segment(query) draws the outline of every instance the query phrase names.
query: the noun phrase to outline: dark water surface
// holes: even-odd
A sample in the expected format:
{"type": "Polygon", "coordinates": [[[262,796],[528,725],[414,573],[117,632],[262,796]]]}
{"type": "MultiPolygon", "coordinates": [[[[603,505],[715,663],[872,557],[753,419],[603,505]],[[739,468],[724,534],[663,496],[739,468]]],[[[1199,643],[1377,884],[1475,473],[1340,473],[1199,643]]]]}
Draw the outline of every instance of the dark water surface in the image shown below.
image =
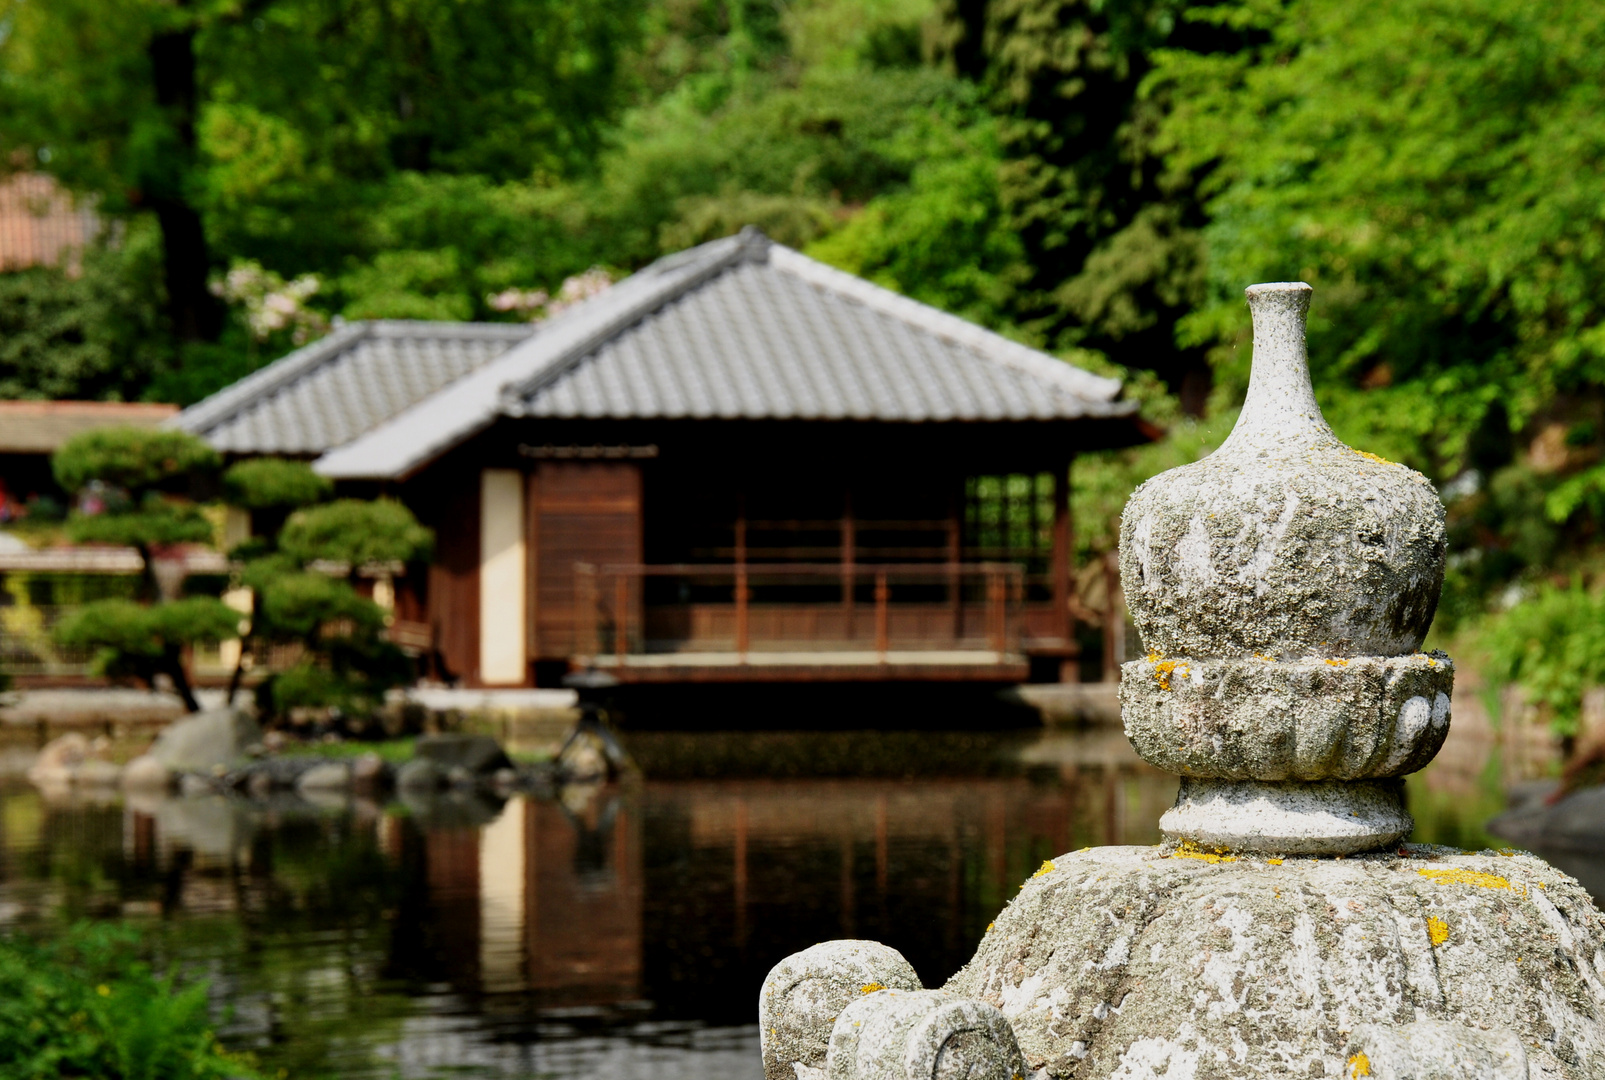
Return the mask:
{"type": "Polygon", "coordinates": [[[209,978],[225,1041],[288,1077],[759,1079],[755,998],[767,968],[788,953],[834,936],[876,938],[902,950],[929,986],[945,981],[971,954],[989,921],[1043,859],[1088,845],[1156,843],[1158,816],[1174,797],[1175,780],[1139,764],[1118,731],[1077,734],[864,733],[638,734],[626,737],[643,775],[618,784],[570,786],[548,798],[443,797],[424,803],[308,802],[287,796],[268,804],[226,799],[49,800],[24,784],[0,789],[0,926],[46,931],[64,917],[124,917],[143,929],[161,963],[209,978]]]}

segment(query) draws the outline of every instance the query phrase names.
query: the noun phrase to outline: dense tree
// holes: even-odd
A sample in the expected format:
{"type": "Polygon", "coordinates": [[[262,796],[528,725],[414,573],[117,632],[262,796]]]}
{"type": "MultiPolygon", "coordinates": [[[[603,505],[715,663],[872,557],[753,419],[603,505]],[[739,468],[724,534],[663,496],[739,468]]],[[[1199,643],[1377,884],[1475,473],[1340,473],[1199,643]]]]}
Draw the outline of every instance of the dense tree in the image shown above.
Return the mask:
{"type": "Polygon", "coordinates": [[[166,676],[187,709],[198,710],[186,664],[186,651],[196,644],[216,642],[237,635],[241,616],[212,596],[179,597],[158,579],[155,562],[160,549],[183,544],[208,544],[213,540],[214,526],[186,496],[194,483],[219,466],[218,455],[205,442],[184,432],[110,427],[73,437],[54,455],[52,463],[58,484],[78,497],[78,505],[67,522],[68,534],[76,541],[132,546],[142,558],[142,579],[137,600],[111,599],[92,602],[78,609],[57,627],[56,638],[62,645],[93,650],[96,670],[112,676],[134,676],[154,686],[157,676],[166,676]]]}
{"type": "Polygon", "coordinates": [[[1145,83],[1158,49],[1234,54],[1246,40],[1237,27],[1179,17],[1187,6],[1175,0],[1142,0],[1114,5],[1091,0],[943,0],[939,49],[954,69],[982,86],[997,117],[1003,159],[1000,196],[1008,231],[1019,237],[1028,274],[1019,291],[1013,317],[1039,339],[1056,346],[1099,349],[1127,368],[1154,369],[1191,414],[1203,412],[1211,373],[1204,349],[1176,341],[1175,324],[1203,298],[1204,262],[1199,230],[1205,220],[1191,172],[1167,166],[1155,137],[1170,106],[1170,95],[1145,83]]]}
{"type": "Polygon", "coordinates": [[[423,0],[60,0],[47,4],[6,0],[0,6],[0,162],[23,154],[79,191],[96,193],[104,213],[150,212],[161,225],[167,312],[179,341],[215,341],[224,329],[222,308],[207,286],[219,253],[248,239],[269,261],[334,264],[351,252],[338,225],[358,227],[401,172],[477,175],[496,181],[583,171],[597,154],[606,124],[621,102],[620,55],[635,39],[640,10],[632,3],[593,5],[563,0],[470,0],[446,5],[423,0]]]}
{"type": "Polygon", "coordinates": [[[427,558],[433,538],[403,505],[389,500],[325,502],[331,486],[302,462],[262,459],[236,463],[224,475],[224,498],[252,513],[254,536],[231,552],[240,584],[252,592],[252,611],[242,653],[228,692],[231,701],[240,685],[247,654],[264,667],[274,647],[289,646],[300,654],[290,667],[269,672],[257,687],[257,705],[264,716],[282,719],[297,709],[329,710],[360,721],[382,705],[385,692],[414,676],[409,660],[385,638],[386,612],[355,587],[363,571],[384,573],[427,558]]]}

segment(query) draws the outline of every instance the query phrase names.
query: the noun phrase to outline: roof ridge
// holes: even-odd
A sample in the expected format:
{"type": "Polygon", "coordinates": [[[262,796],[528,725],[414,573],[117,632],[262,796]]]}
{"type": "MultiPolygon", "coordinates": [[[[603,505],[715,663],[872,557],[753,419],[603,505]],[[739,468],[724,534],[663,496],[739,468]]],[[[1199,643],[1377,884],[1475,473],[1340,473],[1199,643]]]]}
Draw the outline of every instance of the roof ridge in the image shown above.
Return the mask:
{"type": "MultiPolygon", "coordinates": [[[[523,402],[570,371],[601,344],[727,270],[742,263],[766,261],[772,248],[779,247],[757,228],[748,224],[737,234],[661,258],[625,280],[640,279],[648,282],[688,266],[695,267],[656,290],[651,290],[566,345],[541,368],[524,379],[503,384],[500,392],[502,413],[511,416],[523,415],[523,402]]],[[[579,315],[586,305],[580,305],[571,314],[579,315]]]]}
{"type": "Polygon", "coordinates": [[[448,321],[397,319],[365,320],[371,336],[389,338],[426,338],[459,337],[517,338],[531,336],[539,330],[539,324],[478,321],[448,321]]]}
{"type": "Polygon", "coordinates": [[[1007,366],[1024,375],[1053,384],[1057,388],[1094,401],[1112,401],[1121,392],[1121,381],[1095,374],[950,313],[898,293],[814,259],[781,244],[772,243],[768,260],[775,268],[912,325],[916,329],[962,345],[987,360],[1007,366]]]}
{"type": "Polygon", "coordinates": [[[337,328],[319,340],[294,351],[184,409],[162,426],[199,433],[221,422],[241,407],[304,375],[307,371],[337,356],[369,334],[371,323],[357,320],[337,328]]]}

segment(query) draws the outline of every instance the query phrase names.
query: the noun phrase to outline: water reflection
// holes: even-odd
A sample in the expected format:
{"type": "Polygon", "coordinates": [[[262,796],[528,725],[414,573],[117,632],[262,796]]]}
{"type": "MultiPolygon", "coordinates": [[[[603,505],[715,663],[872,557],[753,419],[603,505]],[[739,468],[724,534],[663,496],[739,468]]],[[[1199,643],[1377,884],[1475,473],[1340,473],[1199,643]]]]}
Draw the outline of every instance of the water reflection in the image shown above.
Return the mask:
{"type": "Polygon", "coordinates": [[[756,1077],[758,1071],[751,999],[764,973],[778,958],[825,937],[875,937],[901,949],[929,984],[943,980],[968,958],[986,925],[1043,858],[1092,843],[1150,843],[1175,784],[1094,738],[930,734],[915,736],[769,735],[654,735],[632,740],[645,774],[626,783],[570,787],[547,797],[448,796],[385,805],[339,800],[317,805],[287,795],[262,804],[233,799],[46,800],[28,788],[0,793],[0,921],[41,928],[60,915],[127,916],[145,927],[158,958],[209,975],[227,1039],[293,1076],[756,1077]]]}

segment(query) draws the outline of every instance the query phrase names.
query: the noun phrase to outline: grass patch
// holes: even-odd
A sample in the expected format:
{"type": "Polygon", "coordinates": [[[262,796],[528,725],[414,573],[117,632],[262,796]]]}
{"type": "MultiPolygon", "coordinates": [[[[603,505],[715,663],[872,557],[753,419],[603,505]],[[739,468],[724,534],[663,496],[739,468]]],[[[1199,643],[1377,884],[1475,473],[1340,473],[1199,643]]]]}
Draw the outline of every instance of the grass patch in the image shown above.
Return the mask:
{"type": "Polygon", "coordinates": [[[414,755],[415,737],[407,736],[398,738],[376,741],[354,741],[289,743],[278,752],[281,757],[312,757],[343,760],[355,758],[373,752],[390,764],[399,765],[411,760],[414,755]]]}

